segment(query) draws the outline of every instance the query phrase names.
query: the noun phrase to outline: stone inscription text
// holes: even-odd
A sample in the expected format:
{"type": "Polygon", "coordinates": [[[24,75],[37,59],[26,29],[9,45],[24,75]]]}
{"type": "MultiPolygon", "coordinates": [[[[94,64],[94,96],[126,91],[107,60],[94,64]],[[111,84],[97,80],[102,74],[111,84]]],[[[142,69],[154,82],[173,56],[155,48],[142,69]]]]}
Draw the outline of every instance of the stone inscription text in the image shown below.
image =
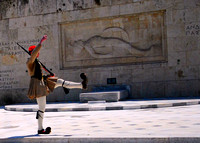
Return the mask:
{"type": "Polygon", "coordinates": [[[192,23],[188,24],[185,26],[186,36],[200,36],[200,23],[192,23]]]}
{"type": "Polygon", "coordinates": [[[13,77],[14,71],[15,70],[3,70],[1,71],[0,72],[0,89],[9,89],[16,88],[16,87],[19,83],[19,81],[15,79],[14,75],[13,77]]]}
{"type": "Polygon", "coordinates": [[[0,54],[1,64],[4,65],[11,65],[18,64],[24,62],[24,59],[25,61],[27,57],[27,53],[16,44],[16,42],[23,46],[24,48],[28,50],[28,47],[33,44],[38,43],[39,41],[38,39],[34,39],[34,40],[16,41],[4,42],[0,42],[0,54]]]}
{"type": "Polygon", "coordinates": [[[25,67],[25,63],[27,59],[28,55],[27,53],[16,44],[16,42],[18,43],[26,49],[28,50],[28,48],[30,45],[34,45],[38,43],[39,41],[39,39],[32,39],[34,40],[16,41],[4,42],[0,42],[0,59],[1,63],[0,64],[1,68],[0,73],[0,89],[9,89],[18,88],[21,86],[19,77],[17,76],[22,72],[15,69],[19,69],[18,66],[20,66],[22,63],[25,67]]]}

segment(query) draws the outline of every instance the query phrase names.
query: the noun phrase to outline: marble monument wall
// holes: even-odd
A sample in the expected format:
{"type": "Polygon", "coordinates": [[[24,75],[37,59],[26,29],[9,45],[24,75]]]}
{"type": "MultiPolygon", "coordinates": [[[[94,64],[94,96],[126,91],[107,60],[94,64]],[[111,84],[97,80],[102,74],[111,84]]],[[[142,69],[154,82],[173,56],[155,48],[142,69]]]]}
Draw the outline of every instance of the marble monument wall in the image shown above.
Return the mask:
{"type": "MultiPolygon", "coordinates": [[[[195,97],[200,95],[200,89],[199,85],[200,71],[200,4],[199,0],[37,0],[0,0],[0,104],[7,104],[19,102],[33,102],[26,97],[30,78],[26,68],[26,61],[29,56],[16,45],[16,41],[27,49],[30,45],[37,44],[40,39],[44,34],[48,34],[48,40],[44,42],[39,59],[51,70],[58,76],[70,81],[81,81],[78,75],[82,72],[86,72],[89,77],[89,92],[95,86],[112,86],[106,81],[109,79],[116,79],[116,85],[129,85],[131,88],[130,98],[183,97],[195,97]]],[[[79,100],[79,94],[82,90],[71,90],[67,97],[63,92],[62,88],[58,88],[47,97],[48,101],[54,101],[79,100]]]]}

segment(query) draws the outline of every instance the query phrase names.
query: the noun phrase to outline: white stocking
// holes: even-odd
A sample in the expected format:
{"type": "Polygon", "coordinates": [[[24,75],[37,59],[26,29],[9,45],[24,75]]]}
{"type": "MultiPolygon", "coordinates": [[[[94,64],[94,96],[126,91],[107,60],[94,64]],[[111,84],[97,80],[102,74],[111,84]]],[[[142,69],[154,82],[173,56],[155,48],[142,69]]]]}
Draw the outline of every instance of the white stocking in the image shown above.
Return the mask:
{"type": "Polygon", "coordinates": [[[63,88],[64,87],[70,89],[74,88],[78,88],[82,89],[82,83],[73,82],[69,81],[65,81],[62,79],[58,79],[56,83],[55,88],[56,88],[63,85],[63,88]],[[63,84],[63,83],[64,83],[65,84],[63,84]]]}
{"type": "Polygon", "coordinates": [[[43,121],[45,109],[46,103],[46,96],[41,96],[43,97],[36,98],[38,104],[39,110],[37,114],[39,114],[38,117],[38,130],[42,130],[43,128],[43,121]]]}

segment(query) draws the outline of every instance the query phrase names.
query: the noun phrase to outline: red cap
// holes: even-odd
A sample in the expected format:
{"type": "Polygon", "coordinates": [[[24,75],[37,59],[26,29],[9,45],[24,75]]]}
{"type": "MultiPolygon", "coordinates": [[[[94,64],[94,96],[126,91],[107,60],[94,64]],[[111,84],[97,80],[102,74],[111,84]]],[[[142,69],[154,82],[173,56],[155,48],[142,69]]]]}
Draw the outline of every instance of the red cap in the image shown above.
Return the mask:
{"type": "Polygon", "coordinates": [[[34,45],[30,46],[28,50],[30,51],[28,52],[32,52],[36,47],[37,46],[34,45]]]}
{"type": "MultiPolygon", "coordinates": [[[[29,50],[28,48],[30,55],[32,52],[36,47],[37,46],[33,45],[29,47],[29,50]]],[[[39,52],[37,55],[37,59],[39,56],[39,52]]]]}

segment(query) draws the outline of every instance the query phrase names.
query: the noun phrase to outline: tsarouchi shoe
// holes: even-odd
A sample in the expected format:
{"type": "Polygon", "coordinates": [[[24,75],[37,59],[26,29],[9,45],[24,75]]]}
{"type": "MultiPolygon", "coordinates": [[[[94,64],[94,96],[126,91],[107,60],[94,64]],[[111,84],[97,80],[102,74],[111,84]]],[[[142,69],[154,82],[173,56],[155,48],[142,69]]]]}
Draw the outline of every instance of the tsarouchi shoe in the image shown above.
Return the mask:
{"type": "Polygon", "coordinates": [[[50,134],[51,133],[51,129],[52,128],[48,127],[44,130],[45,129],[39,130],[38,129],[38,134],[50,134]]]}

